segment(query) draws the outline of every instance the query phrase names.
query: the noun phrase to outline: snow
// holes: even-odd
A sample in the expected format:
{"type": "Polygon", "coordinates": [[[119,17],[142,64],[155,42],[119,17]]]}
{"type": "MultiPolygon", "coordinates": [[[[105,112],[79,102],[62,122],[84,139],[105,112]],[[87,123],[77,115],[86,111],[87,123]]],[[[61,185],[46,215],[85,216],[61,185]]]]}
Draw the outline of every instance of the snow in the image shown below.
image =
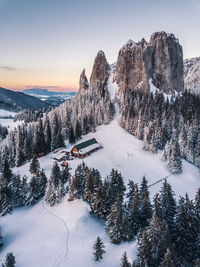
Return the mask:
{"type": "Polygon", "coordinates": [[[185,89],[189,90],[193,93],[198,94],[200,93],[200,57],[196,57],[198,58],[193,58],[184,60],[184,85],[185,89]]]}
{"type": "Polygon", "coordinates": [[[117,93],[119,89],[119,88],[117,84],[115,80],[114,82],[114,72],[116,63],[112,64],[110,66],[110,74],[109,76],[107,85],[109,93],[110,93],[110,97],[112,101],[114,100],[117,93]]]}
{"type": "Polygon", "coordinates": [[[65,198],[60,205],[52,208],[45,206],[43,201],[30,208],[21,208],[6,216],[1,218],[2,233],[5,238],[5,243],[1,255],[1,261],[8,251],[13,251],[16,258],[17,263],[16,267],[34,267],[41,266],[48,267],[77,266],[81,267],[90,266],[105,266],[114,267],[119,265],[120,259],[125,249],[132,260],[136,256],[135,252],[136,243],[135,241],[123,243],[119,246],[111,244],[104,232],[104,223],[89,215],[89,206],[84,202],[80,200],[76,200],[72,202],[68,202],[65,198]],[[92,247],[98,235],[105,244],[106,253],[103,260],[99,263],[94,263],[92,252],[92,247]]]}
{"type": "Polygon", "coordinates": [[[18,113],[9,111],[8,110],[0,109],[0,118],[3,117],[13,117],[18,113]]]}
{"type": "Polygon", "coordinates": [[[0,118],[0,125],[8,127],[9,131],[12,130],[19,125],[20,125],[24,122],[22,121],[15,121],[12,119],[4,119],[0,118]]]}
{"type": "MultiPolygon", "coordinates": [[[[160,89],[159,89],[153,85],[151,78],[149,81],[150,88],[150,92],[152,92],[155,97],[156,92],[160,92],[160,89]]],[[[167,94],[162,91],[162,92],[164,96],[165,101],[167,101],[167,98],[170,102],[170,100],[172,96],[173,95],[167,94]]],[[[174,89],[175,95],[176,96],[178,94],[174,89]]]]}
{"type": "MultiPolygon", "coordinates": [[[[17,263],[16,267],[35,267],[40,266],[47,267],[54,266],[59,267],[66,266],[71,267],[78,266],[82,267],[89,266],[119,266],[121,256],[126,250],[131,261],[136,258],[136,241],[126,242],[119,245],[113,245],[105,234],[104,227],[104,222],[96,219],[89,214],[89,207],[87,203],[81,200],[76,200],[68,203],[67,196],[62,203],[52,208],[45,206],[42,200],[34,206],[29,208],[21,208],[14,211],[12,215],[8,215],[1,218],[2,233],[5,239],[5,244],[2,250],[1,259],[5,257],[6,253],[11,251],[15,254],[17,263]],[[98,235],[106,245],[106,252],[102,261],[98,263],[93,262],[92,247],[98,235]]],[[[167,162],[161,162],[161,150],[156,155],[143,150],[143,142],[137,139],[119,126],[118,121],[119,108],[115,103],[116,111],[117,111],[114,119],[110,124],[99,126],[95,133],[90,133],[82,138],[82,142],[94,137],[104,148],[93,153],[83,160],[79,159],[69,161],[69,165],[72,169],[72,175],[77,165],[84,161],[90,167],[98,168],[103,178],[107,176],[113,167],[117,169],[122,173],[126,184],[130,178],[139,184],[141,181],[144,174],[150,185],[169,175],[168,180],[175,192],[177,198],[187,192],[189,197],[193,198],[200,184],[200,176],[199,169],[193,165],[183,160],[183,173],[178,175],[170,175],[167,166],[167,162]]],[[[51,153],[46,156],[39,159],[41,168],[44,168],[47,175],[49,178],[53,161],[54,154],[51,153]]],[[[13,169],[14,172],[22,175],[27,174],[30,179],[29,168],[29,162],[23,166],[13,169]]],[[[161,189],[162,181],[150,187],[151,197],[161,189]]],[[[70,150],[72,146],[66,143],[66,149],[70,150]]]]}

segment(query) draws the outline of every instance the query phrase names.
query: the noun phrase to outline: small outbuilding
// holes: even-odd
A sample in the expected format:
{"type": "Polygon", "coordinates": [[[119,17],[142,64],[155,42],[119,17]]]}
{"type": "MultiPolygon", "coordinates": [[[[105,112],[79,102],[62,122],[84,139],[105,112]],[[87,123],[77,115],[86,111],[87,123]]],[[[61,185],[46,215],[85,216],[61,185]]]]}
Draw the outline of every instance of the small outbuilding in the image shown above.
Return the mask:
{"type": "Polygon", "coordinates": [[[89,155],[94,152],[101,148],[101,146],[97,141],[95,138],[93,138],[78,144],[73,147],[71,151],[72,156],[80,158],[84,158],[88,155],[89,155]]]}

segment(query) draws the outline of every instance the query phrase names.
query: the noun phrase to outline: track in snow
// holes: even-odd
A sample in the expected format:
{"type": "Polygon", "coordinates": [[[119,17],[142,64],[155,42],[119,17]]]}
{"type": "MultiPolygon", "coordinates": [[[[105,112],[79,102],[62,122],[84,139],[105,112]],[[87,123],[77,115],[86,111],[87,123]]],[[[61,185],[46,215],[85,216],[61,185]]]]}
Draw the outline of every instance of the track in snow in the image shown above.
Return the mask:
{"type": "Polygon", "coordinates": [[[163,181],[172,175],[169,175],[165,177],[160,179],[157,181],[149,185],[148,187],[151,187],[161,182],[162,181],[163,181]]]}
{"type": "Polygon", "coordinates": [[[66,242],[65,242],[66,244],[63,249],[61,253],[58,254],[61,254],[56,259],[54,264],[53,265],[54,267],[58,267],[65,266],[68,264],[66,263],[69,251],[69,243],[70,235],[70,231],[66,223],[63,218],[57,215],[49,209],[47,207],[45,204],[45,201],[43,201],[42,205],[45,210],[50,214],[60,220],[64,225],[66,229],[66,239],[65,237],[66,242]]]}

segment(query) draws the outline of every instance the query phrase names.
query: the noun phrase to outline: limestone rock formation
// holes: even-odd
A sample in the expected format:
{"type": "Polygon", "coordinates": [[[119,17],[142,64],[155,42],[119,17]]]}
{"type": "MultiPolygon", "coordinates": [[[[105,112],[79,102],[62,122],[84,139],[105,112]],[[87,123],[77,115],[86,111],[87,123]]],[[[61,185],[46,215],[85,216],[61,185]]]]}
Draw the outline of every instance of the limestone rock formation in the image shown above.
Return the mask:
{"type": "Polygon", "coordinates": [[[143,45],[145,46],[145,42],[144,44],[138,44],[131,40],[129,40],[120,50],[118,56],[117,63],[115,69],[115,80],[119,86],[122,90],[126,88],[126,87],[132,89],[142,88],[144,90],[148,90],[148,80],[147,73],[145,67],[145,63],[142,57],[143,45]]]}
{"type": "Polygon", "coordinates": [[[200,57],[195,57],[197,58],[193,58],[184,60],[184,79],[185,89],[191,91],[191,92],[196,94],[200,94],[200,57]]]}
{"type": "Polygon", "coordinates": [[[184,86],[183,77],[183,57],[182,48],[178,41],[173,34],[168,34],[164,32],[157,32],[151,35],[149,43],[144,39],[137,43],[130,40],[120,49],[118,56],[115,72],[115,79],[120,88],[123,89],[127,87],[133,90],[138,89],[144,90],[148,90],[149,86],[149,80],[152,80],[153,85],[165,93],[171,94],[175,91],[179,92],[183,90],[184,86]]]}
{"type": "Polygon", "coordinates": [[[83,69],[83,71],[81,73],[79,83],[79,92],[81,92],[82,90],[86,90],[90,87],[89,86],[88,80],[85,74],[85,69],[83,69]]]}
{"type": "Polygon", "coordinates": [[[91,75],[90,80],[90,89],[91,91],[95,91],[97,88],[101,90],[104,88],[107,82],[109,76],[110,70],[110,68],[103,51],[99,51],[95,59],[91,75]]]}

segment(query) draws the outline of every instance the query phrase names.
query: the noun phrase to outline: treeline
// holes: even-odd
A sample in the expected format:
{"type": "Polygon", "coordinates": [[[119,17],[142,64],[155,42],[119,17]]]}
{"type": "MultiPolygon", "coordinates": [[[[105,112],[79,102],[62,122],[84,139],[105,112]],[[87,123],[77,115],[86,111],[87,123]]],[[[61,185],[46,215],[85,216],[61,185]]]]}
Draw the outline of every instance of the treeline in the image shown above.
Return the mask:
{"type": "Polygon", "coordinates": [[[27,113],[27,116],[36,116],[37,120],[36,123],[34,120],[26,124],[19,126],[9,133],[6,138],[1,144],[0,151],[0,166],[2,165],[5,158],[8,160],[10,166],[20,166],[34,157],[34,155],[46,154],[56,149],[64,146],[64,140],[68,140],[72,144],[81,138],[81,136],[95,131],[96,126],[103,123],[107,123],[112,119],[114,112],[114,107],[110,100],[108,91],[104,91],[103,94],[98,91],[97,95],[91,96],[87,89],[81,93],[79,93],[73,98],[67,101],[58,107],[45,114],[43,117],[40,113],[29,111],[22,113],[23,115],[27,113]]]}
{"type": "Polygon", "coordinates": [[[24,123],[35,122],[40,118],[42,118],[44,113],[48,110],[45,109],[43,110],[24,110],[20,112],[16,115],[15,114],[14,121],[24,121],[24,123]]]}
{"type": "Polygon", "coordinates": [[[151,151],[156,154],[158,149],[164,150],[163,158],[169,160],[169,167],[172,173],[178,173],[182,171],[181,158],[185,159],[200,168],[200,97],[185,91],[179,95],[171,97],[171,100],[165,99],[163,94],[158,92],[154,95],[149,92],[133,91],[126,89],[123,93],[120,102],[120,125],[129,132],[144,141],[144,149],[151,151]]]}
{"type": "Polygon", "coordinates": [[[0,142],[4,139],[5,139],[8,133],[8,128],[4,126],[3,127],[0,123],[0,142]]]}
{"type": "Polygon", "coordinates": [[[31,173],[31,177],[29,181],[26,176],[15,175],[11,170],[7,160],[4,160],[1,173],[0,180],[0,215],[3,216],[11,213],[13,209],[20,207],[27,206],[31,206],[37,203],[41,198],[45,196],[46,201],[52,206],[60,202],[62,198],[66,193],[68,189],[66,183],[69,179],[71,175],[69,167],[63,167],[62,171],[56,162],[52,168],[50,179],[47,182],[47,178],[43,169],[40,169],[40,165],[36,157],[34,156],[30,164],[29,172],[31,173]]]}
{"type": "MultiPolygon", "coordinates": [[[[187,193],[185,197],[180,197],[177,204],[174,193],[169,183],[165,180],[159,194],[155,195],[152,202],[150,198],[147,180],[144,176],[140,185],[139,185],[130,180],[126,188],[121,174],[116,170],[113,169],[103,182],[98,169],[90,169],[83,163],[76,168],[74,176],[70,179],[69,188],[69,200],[81,198],[89,203],[91,214],[100,219],[105,220],[105,231],[112,243],[119,244],[124,241],[138,240],[138,257],[132,266],[142,266],[146,267],[157,266],[199,266],[200,260],[200,191],[199,188],[194,201],[190,200],[187,193]]],[[[121,258],[126,262],[126,254],[121,258]]]]}

